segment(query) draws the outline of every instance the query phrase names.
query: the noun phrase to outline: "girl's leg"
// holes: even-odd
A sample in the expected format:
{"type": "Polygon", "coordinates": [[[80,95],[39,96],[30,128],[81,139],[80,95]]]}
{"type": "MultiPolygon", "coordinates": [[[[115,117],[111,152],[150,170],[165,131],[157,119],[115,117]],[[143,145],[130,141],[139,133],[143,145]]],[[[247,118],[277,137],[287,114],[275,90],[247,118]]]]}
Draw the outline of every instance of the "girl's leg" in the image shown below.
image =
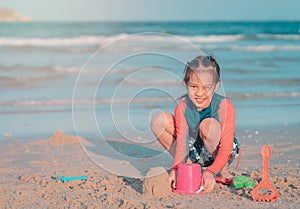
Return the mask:
{"type": "Polygon", "coordinates": [[[203,141],[209,153],[214,157],[216,156],[219,142],[220,142],[221,134],[221,125],[216,119],[212,118],[205,118],[200,124],[199,131],[200,137],[203,141]]]}
{"type": "Polygon", "coordinates": [[[152,117],[151,123],[151,127],[152,131],[158,140],[167,151],[174,157],[175,155],[175,149],[176,145],[175,140],[175,132],[174,117],[170,114],[166,112],[160,112],[158,113],[152,117]]]}
{"type": "MultiPolygon", "coordinates": [[[[216,119],[212,118],[206,118],[208,119],[204,119],[200,124],[200,136],[203,141],[206,148],[211,155],[215,158],[217,154],[218,150],[218,146],[221,138],[221,125],[216,119]]],[[[225,178],[232,178],[232,175],[229,173],[227,164],[223,169],[222,168],[221,175],[225,178]]]]}

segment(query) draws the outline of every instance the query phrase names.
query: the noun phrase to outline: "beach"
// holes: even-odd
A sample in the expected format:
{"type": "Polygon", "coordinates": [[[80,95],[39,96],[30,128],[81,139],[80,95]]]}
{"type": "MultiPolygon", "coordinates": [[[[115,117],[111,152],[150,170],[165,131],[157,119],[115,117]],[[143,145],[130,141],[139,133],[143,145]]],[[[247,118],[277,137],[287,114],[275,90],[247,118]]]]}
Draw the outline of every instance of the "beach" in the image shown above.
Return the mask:
{"type": "Polygon", "coordinates": [[[300,144],[300,90],[299,21],[219,21],[187,22],[33,22],[24,23],[1,23],[0,54],[0,208],[209,208],[298,208],[300,192],[299,187],[300,162],[299,158],[300,144]],[[198,55],[214,55],[221,68],[221,84],[217,93],[229,98],[236,110],[236,127],[235,134],[241,145],[242,155],[239,169],[235,169],[236,159],[230,167],[233,176],[248,176],[258,184],[262,178],[261,146],[268,145],[273,149],[269,164],[269,180],[278,192],[278,199],[273,202],[254,202],[251,196],[253,188],[236,189],[219,183],[211,194],[182,195],[168,191],[167,172],[172,166],[173,160],[156,139],[150,129],[151,116],[160,111],[174,113],[174,109],[187,90],[182,81],[186,63],[198,55]],[[73,177],[87,176],[86,180],[59,181],[60,176],[73,177]]]}
{"type": "MultiPolygon", "coordinates": [[[[236,171],[234,164],[230,167],[233,175],[242,175],[249,176],[258,184],[262,177],[262,159],[260,152],[262,145],[269,145],[272,149],[269,165],[269,180],[276,189],[279,195],[278,200],[271,202],[254,202],[251,196],[252,188],[235,189],[229,186],[218,184],[213,192],[208,194],[185,195],[169,192],[163,192],[158,195],[143,191],[144,181],[150,177],[140,178],[134,178],[110,173],[92,161],[83,150],[77,137],[65,134],[61,131],[57,131],[51,137],[44,139],[29,141],[18,139],[9,139],[1,141],[1,159],[0,166],[1,170],[0,183],[1,198],[0,202],[1,208],[197,208],[201,207],[210,208],[297,208],[300,202],[299,195],[299,172],[300,164],[298,155],[300,147],[297,127],[280,127],[276,129],[256,129],[238,130],[237,135],[241,138],[242,156],[240,167],[236,171]],[[78,180],[63,182],[55,179],[56,175],[75,176],[88,176],[87,180],[82,181],[78,180]]],[[[163,181],[159,184],[153,182],[155,188],[164,188],[168,182],[163,181]]]]}

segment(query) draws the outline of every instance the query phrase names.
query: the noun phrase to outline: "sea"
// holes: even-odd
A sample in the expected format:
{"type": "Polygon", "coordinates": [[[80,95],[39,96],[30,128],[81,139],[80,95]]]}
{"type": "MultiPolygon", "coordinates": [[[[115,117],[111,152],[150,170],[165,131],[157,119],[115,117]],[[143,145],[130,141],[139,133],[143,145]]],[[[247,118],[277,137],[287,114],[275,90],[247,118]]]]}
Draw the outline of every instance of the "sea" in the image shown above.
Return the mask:
{"type": "MultiPolygon", "coordinates": [[[[48,22],[0,23],[0,140],[8,138],[21,139],[37,139],[50,137],[55,131],[60,130],[68,134],[82,136],[95,142],[99,139],[106,139],[100,143],[125,139],[121,144],[109,143],[111,150],[122,154],[120,158],[135,157],[142,153],[144,158],[150,152],[152,156],[159,154],[144,148],[156,141],[150,129],[151,116],[160,111],[174,112],[174,108],[186,90],[182,81],[186,63],[199,55],[213,55],[221,67],[221,85],[218,92],[231,100],[236,109],[236,128],[297,126],[300,122],[300,21],[206,21],[204,22],[48,22]],[[135,153],[136,149],[143,150],[135,153]]],[[[99,163],[103,159],[95,160],[99,163]]]]}

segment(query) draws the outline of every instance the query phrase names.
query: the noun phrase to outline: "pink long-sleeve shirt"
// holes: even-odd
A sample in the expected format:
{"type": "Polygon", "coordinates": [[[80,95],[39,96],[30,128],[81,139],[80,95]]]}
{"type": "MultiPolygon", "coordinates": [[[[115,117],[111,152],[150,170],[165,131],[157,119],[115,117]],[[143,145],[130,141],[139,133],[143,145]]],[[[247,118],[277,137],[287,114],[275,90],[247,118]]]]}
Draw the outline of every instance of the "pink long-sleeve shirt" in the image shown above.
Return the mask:
{"type": "MultiPolygon", "coordinates": [[[[213,163],[206,168],[214,173],[219,173],[226,164],[230,158],[233,146],[235,127],[235,109],[233,105],[228,98],[225,98],[220,101],[217,112],[218,116],[218,120],[221,125],[221,135],[220,142],[218,148],[218,152],[215,158],[213,163]]],[[[175,107],[175,124],[177,145],[176,146],[176,152],[174,160],[173,168],[176,168],[179,164],[184,162],[187,151],[186,139],[189,129],[187,121],[185,114],[186,106],[186,97],[175,107]]]]}

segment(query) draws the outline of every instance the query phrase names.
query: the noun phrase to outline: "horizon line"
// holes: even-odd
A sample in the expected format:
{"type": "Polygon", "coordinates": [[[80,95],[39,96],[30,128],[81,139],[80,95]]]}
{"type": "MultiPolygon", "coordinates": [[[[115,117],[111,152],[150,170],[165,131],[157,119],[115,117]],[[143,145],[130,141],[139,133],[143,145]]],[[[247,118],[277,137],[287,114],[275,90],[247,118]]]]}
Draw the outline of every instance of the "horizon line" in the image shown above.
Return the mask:
{"type": "Polygon", "coordinates": [[[146,20],[148,19],[142,20],[40,20],[32,19],[29,21],[0,21],[0,23],[24,23],[45,22],[53,22],[57,23],[59,22],[63,23],[70,22],[68,23],[76,22],[89,23],[87,22],[104,23],[181,23],[188,22],[192,23],[205,22],[300,22],[300,19],[244,19],[246,20],[231,19],[223,20],[225,19],[220,20],[214,19],[216,20],[210,19],[212,20],[207,19],[207,20],[160,20],[146,20]]]}

